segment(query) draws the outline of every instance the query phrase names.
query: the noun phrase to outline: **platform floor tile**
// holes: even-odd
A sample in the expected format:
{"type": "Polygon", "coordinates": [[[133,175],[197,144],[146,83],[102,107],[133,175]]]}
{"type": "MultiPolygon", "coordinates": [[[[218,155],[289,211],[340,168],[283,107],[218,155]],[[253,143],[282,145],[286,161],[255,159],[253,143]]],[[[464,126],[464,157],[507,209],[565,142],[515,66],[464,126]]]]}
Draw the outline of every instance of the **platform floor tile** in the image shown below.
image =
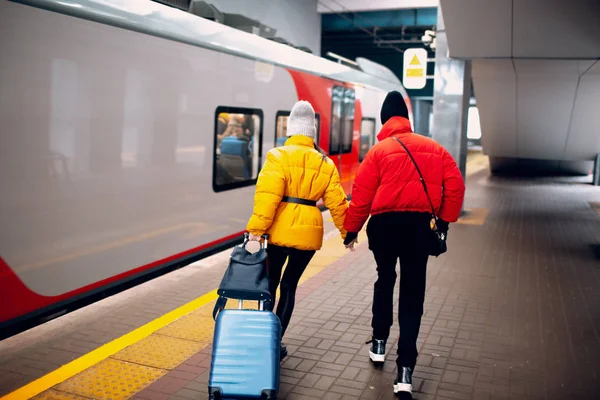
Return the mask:
{"type": "Polygon", "coordinates": [[[483,225],[489,213],[489,210],[485,208],[472,208],[465,211],[461,218],[457,222],[457,224],[466,225],[483,225]]]}
{"type": "Polygon", "coordinates": [[[44,392],[34,398],[34,400],[87,400],[90,398],[76,395],[69,393],[63,392],[56,390],[51,390],[44,392]]]}
{"type": "Polygon", "coordinates": [[[169,370],[174,368],[206,346],[206,343],[202,343],[161,335],[154,334],[122,350],[111,357],[115,359],[151,367],[169,370]]]}
{"type": "Polygon", "coordinates": [[[167,370],[159,369],[137,364],[111,359],[107,359],[56,386],[55,389],[61,392],[65,392],[97,400],[115,400],[128,399],[159,378],[167,373],[167,370]]]}
{"type": "Polygon", "coordinates": [[[197,342],[205,346],[212,341],[214,329],[214,322],[211,314],[215,303],[210,303],[210,304],[202,308],[200,313],[197,311],[185,316],[157,331],[156,334],[197,342]]]}

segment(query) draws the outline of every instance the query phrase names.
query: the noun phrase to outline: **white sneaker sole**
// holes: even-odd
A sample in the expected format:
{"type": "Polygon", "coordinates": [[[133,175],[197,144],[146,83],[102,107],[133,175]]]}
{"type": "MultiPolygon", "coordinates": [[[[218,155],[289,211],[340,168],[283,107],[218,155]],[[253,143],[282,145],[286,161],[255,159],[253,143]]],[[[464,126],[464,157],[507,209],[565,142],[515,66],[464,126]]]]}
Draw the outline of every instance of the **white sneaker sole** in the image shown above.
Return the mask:
{"type": "Polygon", "coordinates": [[[411,384],[403,383],[396,383],[398,384],[394,384],[394,393],[404,392],[413,394],[412,393],[412,386],[411,384]]]}
{"type": "Polygon", "coordinates": [[[382,354],[376,354],[370,351],[369,350],[369,354],[371,361],[376,362],[384,362],[385,360],[385,354],[381,355],[382,354]]]}

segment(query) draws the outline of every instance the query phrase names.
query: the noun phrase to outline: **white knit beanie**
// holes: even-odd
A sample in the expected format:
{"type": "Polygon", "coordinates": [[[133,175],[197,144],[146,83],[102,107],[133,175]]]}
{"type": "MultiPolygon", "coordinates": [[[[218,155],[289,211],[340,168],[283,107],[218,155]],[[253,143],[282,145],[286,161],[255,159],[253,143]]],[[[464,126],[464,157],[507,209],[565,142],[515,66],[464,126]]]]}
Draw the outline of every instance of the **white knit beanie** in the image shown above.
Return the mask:
{"type": "Polygon", "coordinates": [[[288,120],[287,129],[287,137],[291,136],[300,135],[310,137],[314,139],[316,137],[315,114],[313,107],[308,101],[299,101],[293,107],[288,120]]]}

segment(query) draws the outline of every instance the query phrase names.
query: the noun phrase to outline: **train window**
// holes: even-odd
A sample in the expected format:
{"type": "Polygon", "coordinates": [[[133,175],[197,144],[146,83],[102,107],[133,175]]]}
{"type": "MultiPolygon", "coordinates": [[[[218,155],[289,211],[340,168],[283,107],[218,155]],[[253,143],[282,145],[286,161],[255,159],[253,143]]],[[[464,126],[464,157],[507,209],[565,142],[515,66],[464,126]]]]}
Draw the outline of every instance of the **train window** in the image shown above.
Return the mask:
{"type": "Polygon", "coordinates": [[[213,171],[213,191],[218,192],[256,184],[261,161],[262,151],[263,110],[220,106],[215,113],[214,144],[213,171]]]}
{"type": "MultiPolygon", "coordinates": [[[[278,111],[276,115],[276,122],[275,143],[275,147],[283,146],[287,138],[287,123],[290,115],[290,111],[278,111]]],[[[315,141],[318,145],[320,136],[320,113],[315,113],[316,127],[316,134],[315,141]]]]}
{"type": "Polygon", "coordinates": [[[335,155],[349,153],[352,151],[352,145],[355,107],[354,105],[355,99],[355,93],[354,89],[345,88],[338,86],[334,86],[332,90],[332,110],[330,136],[330,155],[335,155]]]}
{"type": "Polygon", "coordinates": [[[340,154],[340,135],[342,115],[342,108],[343,96],[344,88],[338,86],[334,86],[332,90],[332,104],[331,123],[329,143],[330,143],[329,150],[329,155],[335,155],[340,154]]]}
{"type": "Polygon", "coordinates": [[[346,89],[344,95],[343,110],[344,112],[342,136],[342,153],[352,153],[353,130],[354,126],[355,102],[355,93],[354,89],[346,89]]]}
{"type": "Polygon", "coordinates": [[[366,155],[368,151],[375,143],[375,125],[376,123],[375,118],[363,118],[361,122],[360,146],[359,157],[359,161],[362,162],[366,155]]]}

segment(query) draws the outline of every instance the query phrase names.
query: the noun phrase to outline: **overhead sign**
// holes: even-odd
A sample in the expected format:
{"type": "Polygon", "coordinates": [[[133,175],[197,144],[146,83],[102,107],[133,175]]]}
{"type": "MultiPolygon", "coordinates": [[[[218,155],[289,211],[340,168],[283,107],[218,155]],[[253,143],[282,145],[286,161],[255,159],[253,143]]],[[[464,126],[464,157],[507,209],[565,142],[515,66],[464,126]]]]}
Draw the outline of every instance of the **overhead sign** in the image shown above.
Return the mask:
{"type": "Polygon", "coordinates": [[[425,87],[427,79],[426,75],[427,73],[427,51],[422,48],[415,48],[411,49],[407,49],[404,53],[403,84],[406,89],[421,89],[425,87]]]}

